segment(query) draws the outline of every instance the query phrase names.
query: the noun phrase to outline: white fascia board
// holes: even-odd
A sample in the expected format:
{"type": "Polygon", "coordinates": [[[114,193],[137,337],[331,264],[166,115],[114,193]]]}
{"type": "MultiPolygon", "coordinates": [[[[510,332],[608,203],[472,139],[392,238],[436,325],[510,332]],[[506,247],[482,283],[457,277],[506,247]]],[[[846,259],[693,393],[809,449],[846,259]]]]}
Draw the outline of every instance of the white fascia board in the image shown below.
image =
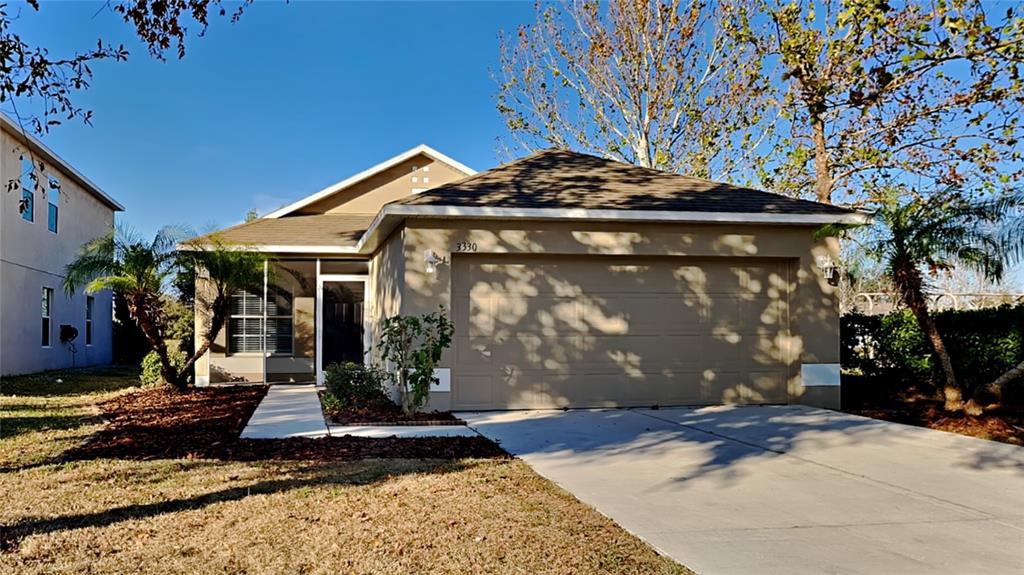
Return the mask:
{"type": "MultiPolygon", "coordinates": [[[[309,253],[332,254],[353,254],[358,252],[357,246],[313,245],[255,245],[240,244],[236,245],[225,245],[220,248],[233,251],[247,251],[265,253],[309,253]]],[[[196,247],[187,243],[177,244],[176,249],[180,251],[191,251],[196,249],[196,247]]]]}
{"type": "Polygon", "coordinates": [[[778,214],[756,213],[661,211],[649,210],[623,210],[568,208],[523,208],[481,207],[426,206],[393,204],[385,206],[381,213],[411,217],[462,217],[504,219],[515,218],[530,219],[673,222],[705,223],[741,223],[803,225],[840,224],[865,224],[870,222],[870,215],[861,212],[846,214],[778,214]]]}
{"type": "Polygon", "coordinates": [[[474,175],[476,171],[461,163],[443,154],[424,144],[422,144],[374,166],[298,201],[270,213],[262,217],[266,219],[276,219],[316,202],[378,173],[388,169],[420,154],[424,154],[449,165],[467,175],[474,175]]]}
{"type": "Polygon", "coordinates": [[[0,113],[0,124],[17,139],[43,157],[47,163],[55,164],[64,172],[102,202],[117,211],[125,211],[125,207],[109,195],[70,164],[48,147],[40,140],[4,114],[0,113]]]}
{"type": "Polygon", "coordinates": [[[482,219],[520,219],[537,220],[650,222],[767,224],[780,225],[869,224],[872,218],[869,214],[861,212],[845,214],[769,214],[755,213],[618,210],[571,208],[517,208],[483,207],[427,206],[392,204],[385,206],[376,216],[355,246],[356,251],[362,252],[368,241],[385,220],[400,219],[408,217],[460,217],[482,219]]]}
{"type": "MultiPolygon", "coordinates": [[[[728,223],[776,225],[868,224],[871,220],[871,215],[860,212],[845,214],[774,214],[715,212],[692,212],[584,209],[580,208],[516,208],[482,207],[426,206],[390,204],[380,210],[354,246],[309,245],[301,246],[273,245],[238,245],[234,249],[273,253],[327,253],[348,254],[365,253],[372,238],[387,221],[390,226],[407,217],[459,217],[481,219],[506,219],[580,221],[601,221],[689,223],[728,223]]],[[[184,243],[178,249],[190,249],[184,243]]]]}

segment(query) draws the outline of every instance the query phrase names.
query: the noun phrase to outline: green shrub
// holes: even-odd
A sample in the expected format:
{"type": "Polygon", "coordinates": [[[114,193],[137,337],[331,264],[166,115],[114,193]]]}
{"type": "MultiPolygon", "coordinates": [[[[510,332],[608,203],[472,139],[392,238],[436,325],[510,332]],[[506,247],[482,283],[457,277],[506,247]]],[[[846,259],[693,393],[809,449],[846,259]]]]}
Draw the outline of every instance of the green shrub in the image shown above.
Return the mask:
{"type": "Polygon", "coordinates": [[[349,362],[344,364],[333,363],[328,366],[325,371],[325,384],[328,394],[336,401],[339,408],[360,407],[370,407],[386,404],[390,402],[385,386],[386,374],[380,369],[374,366],[365,366],[349,362]]]}
{"type": "Polygon", "coordinates": [[[330,414],[344,409],[344,407],[336,397],[329,392],[324,392],[321,397],[321,401],[322,407],[325,413],[330,414]]]}
{"type": "MultiPolygon", "coordinates": [[[[937,366],[931,347],[912,314],[906,310],[898,310],[884,316],[847,315],[841,319],[841,361],[845,371],[883,378],[893,385],[911,385],[935,382],[937,366]]],[[[942,311],[932,315],[950,353],[958,380],[968,393],[994,379],[1024,359],[1024,304],[976,310],[942,311]]]]}
{"type": "Polygon", "coordinates": [[[877,358],[883,369],[898,376],[902,379],[915,381],[928,380],[935,368],[931,346],[921,330],[916,319],[909,310],[899,310],[881,317],[877,339],[879,343],[877,358]]]}
{"type": "Polygon", "coordinates": [[[443,304],[438,311],[417,316],[394,316],[385,318],[381,325],[381,336],[377,347],[383,358],[393,370],[390,375],[398,389],[403,410],[407,413],[413,413],[428,402],[431,386],[440,383],[434,372],[444,352],[451,345],[455,324],[447,317],[443,304]]]}
{"type": "MultiPolygon", "coordinates": [[[[143,387],[155,387],[164,384],[161,373],[161,366],[159,357],[156,351],[151,351],[144,356],[141,364],[142,370],[140,376],[140,380],[143,387]]],[[[183,351],[171,349],[169,353],[172,365],[179,370],[185,364],[188,359],[183,351]]]]}

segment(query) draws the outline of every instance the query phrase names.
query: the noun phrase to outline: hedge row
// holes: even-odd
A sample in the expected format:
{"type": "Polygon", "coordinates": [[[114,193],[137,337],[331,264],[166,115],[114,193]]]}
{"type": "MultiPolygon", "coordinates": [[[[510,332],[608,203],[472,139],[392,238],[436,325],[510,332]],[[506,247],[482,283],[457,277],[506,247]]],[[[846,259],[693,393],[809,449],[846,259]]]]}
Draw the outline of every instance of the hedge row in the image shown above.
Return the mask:
{"type": "MultiPolygon", "coordinates": [[[[883,316],[847,315],[841,318],[841,359],[843,368],[869,376],[880,376],[893,383],[909,385],[936,381],[937,359],[933,357],[931,347],[909,310],[899,310],[883,316]]],[[[1024,359],[1024,304],[977,310],[936,312],[933,317],[950,353],[959,382],[967,389],[972,390],[991,381],[1024,359]]]]}

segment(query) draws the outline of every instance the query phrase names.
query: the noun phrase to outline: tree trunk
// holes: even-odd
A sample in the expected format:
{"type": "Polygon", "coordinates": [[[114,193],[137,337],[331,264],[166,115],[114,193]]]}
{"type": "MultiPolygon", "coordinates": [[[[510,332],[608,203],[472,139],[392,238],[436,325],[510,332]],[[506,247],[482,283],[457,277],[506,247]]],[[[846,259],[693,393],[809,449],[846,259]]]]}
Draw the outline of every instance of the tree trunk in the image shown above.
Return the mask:
{"type": "Polygon", "coordinates": [[[824,122],[820,116],[812,114],[811,119],[812,138],[814,146],[814,152],[815,180],[814,189],[817,200],[822,203],[831,204],[831,193],[833,184],[831,170],[831,163],[828,154],[824,122]]]}
{"type": "Polygon", "coordinates": [[[921,275],[912,261],[899,261],[894,267],[894,281],[904,301],[915,317],[921,329],[928,339],[935,354],[938,358],[944,375],[944,383],[942,389],[944,408],[948,411],[961,411],[964,407],[962,392],[956,380],[951,358],[935,323],[928,310],[926,299],[923,292],[921,275]]]}
{"type": "Polygon", "coordinates": [[[987,391],[995,396],[996,404],[1002,401],[1002,390],[1006,384],[1016,379],[1024,376],[1024,362],[1021,362],[1009,370],[1004,373],[995,380],[984,387],[987,391]]]}
{"type": "Polygon", "coordinates": [[[161,376],[164,381],[180,391],[185,389],[178,377],[178,374],[172,364],[164,337],[159,325],[159,302],[152,302],[145,294],[132,294],[127,296],[125,300],[128,308],[129,314],[134,318],[150,345],[157,354],[161,365],[161,376]]]}
{"type": "Polygon", "coordinates": [[[408,374],[408,368],[402,367],[401,366],[398,374],[400,393],[403,413],[410,415],[414,412],[413,392],[409,389],[408,374]]]}
{"type": "Polygon", "coordinates": [[[209,349],[222,328],[228,315],[230,304],[230,296],[216,296],[212,306],[212,314],[211,321],[203,335],[200,344],[191,356],[182,367],[177,376],[181,380],[185,380],[189,371],[194,365],[209,349]]]}

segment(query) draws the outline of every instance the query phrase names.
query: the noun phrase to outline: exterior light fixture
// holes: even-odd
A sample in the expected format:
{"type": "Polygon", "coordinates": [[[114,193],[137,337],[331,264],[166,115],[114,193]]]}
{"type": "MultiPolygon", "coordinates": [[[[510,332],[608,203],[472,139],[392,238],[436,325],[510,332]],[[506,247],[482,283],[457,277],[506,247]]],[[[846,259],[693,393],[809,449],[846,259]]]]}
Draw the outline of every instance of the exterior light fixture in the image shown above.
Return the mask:
{"type": "Polygon", "coordinates": [[[448,259],[445,257],[438,256],[434,251],[429,249],[424,252],[425,271],[429,274],[435,274],[438,266],[448,264],[448,259]]]}
{"type": "Polygon", "coordinates": [[[831,257],[827,255],[820,255],[815,258],[817,267],[822,271],[822,275],[830,285],[838,285],[839,274],[837,265],[831,257]]]}

